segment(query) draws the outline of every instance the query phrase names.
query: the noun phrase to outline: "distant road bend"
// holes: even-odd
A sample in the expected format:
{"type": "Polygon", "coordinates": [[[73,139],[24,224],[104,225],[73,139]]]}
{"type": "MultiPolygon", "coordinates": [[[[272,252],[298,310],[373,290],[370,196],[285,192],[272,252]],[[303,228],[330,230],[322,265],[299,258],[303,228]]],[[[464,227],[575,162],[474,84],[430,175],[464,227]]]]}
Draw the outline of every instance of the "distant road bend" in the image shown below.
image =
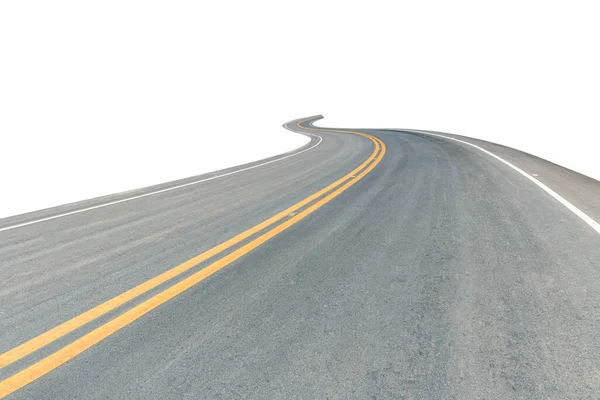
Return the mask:
{"type": "Polygon", "coordinates": [[[0,220],[0,399],[115,399],[220,398],[283,399],[482,399],[597,399],[600,393],[600,216],[600,182],[517,150],[475,139],[429,131],[376,129],[330,129],[312,125],[321,115],[288,122],[285,128],[311,137],[310,143],[292,152],[227,170],[0,220]]]}

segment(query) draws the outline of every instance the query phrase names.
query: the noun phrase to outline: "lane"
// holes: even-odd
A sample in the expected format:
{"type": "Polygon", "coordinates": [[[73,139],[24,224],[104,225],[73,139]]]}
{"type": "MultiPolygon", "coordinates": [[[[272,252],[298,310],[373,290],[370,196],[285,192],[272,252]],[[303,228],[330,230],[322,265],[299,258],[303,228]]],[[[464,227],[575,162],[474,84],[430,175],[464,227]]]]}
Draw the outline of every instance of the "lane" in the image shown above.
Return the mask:
{"type": "Polygon", "coordinates": [[[301,133],[309,136],[310,140],[307,144],[287,153],[281,154],[265,159],[252,162],[245,164],[186,178],[122,192],[53,207],[0,219],[0,231],[9,230],[28,225],[87,211],[91,209],[101,208],[115,204],[153,195],[164,192],[217,179],[221,179],[227,176],[281,161],[298,155],[311,150],[319,145],[323,141],[320,136],[309,133],[301,133]]]}
{"type": "MultiPolygon", "coordinates": [[[[217,255],[286,217],[290,213],[295,212],[315,199],[344,182],[345,177],[335,183],[301,202],[296,204],[256,226],[239,234],[227,241],[147,281],[89,310],[82,314],[55,327],[0,355],[0,368],[5,367],[34,352],[105,314],[117,308],[191,269],[198,264],[217,255]]],[[[124,202],[131,201],[195,184],[212,180],[212,177],[199,181],[195,180],[186,184],[174,186],[156,191],[150,191],[142,195],[137,195],[119,200],[60,214],[7,227],[5,230],[17,229],[22,227],[92,210],[110,206],[124,202]]],[[[316,144],[291,154],[268,161],[257,163],[252,166],[246,166],[219,176],[224,177],[249,170],[301,154],[312,149],[322,142],[322,138],[315,135],[310,135],[314,138],[318,138],[316,144]]],[[[357,168],[357,172],[367,165],[368,161],[357,168]]]]}
{"type": "Polygon", "coordinates": [[[311,150],[321,144],[322,137],[306,133],[310,139],[309,143],[294,151],[237,167],[233,167],[199,176],[139,189],[82,201],[10,217],[3,220],[0,232],[40,223],[59,218],[127,202],[154,195],[222,178],[281,161],[298,155],[311,150]]]}
{"type": "MultiPolygon", "coordinates": [[[[432,133],[448,136],[461,140],[467,141],[483,148],[499,156],[539,179],[545,184],[559,193],[569,201],[596,221],[600,221],[600,186],[599,181],[530,154],[501,145],[478,139],[471,138],[459,135],[433,131],[417,131],[417,134],[421,132],[432,133]]],[[[406,133],[410,133],[410,130],[402,130],[406,133]]]]}
{"type": "Polygon", "coordinates": [[[538,174],[529,173],[516,165],[493,153],[485,148],[474,143],[450,136],[426,131],[420,131],[420,133],[453,141],[458,142],[462,144],[476,149],[504,164],[533,183],[566,208],[583,221],[599,234],[600,234],[600,224],[592,217],[591,217],[585,212],[537,178],[538,174]]]}
{"type": "MultiPolygon", "coordinates": [[[[597,233],[524,177],[486,155],[458,143],[408,132],[364,131],[380,138],[386,144],[386,155],[375,169],[317,212],[179,296],[126,327],[59,368],[13,394],[12,398],[293,398],[593,398],[600,390],[599,330],[600,326],[600,249],[597,233]]],[[[349,136],[338,132],[328,132],[335,137],[349,136]]],[[[364,142],[355,138],[350,148],[364,142]]]]}
{"type": "Polygon", "coordinates": [[[0,263],[3,277],[0,289],[1,320],[0,353],[20,344],[23,340],[45,331],[125,291],[261,222],[340,178],[367,158],[372,150],[372,143],[364,138],[332,133],[324,143],[310,152],[270,165],[197,186],[191,186],[141,199],[0,233],[0,263]]]}
{"type": "MultiPolygon", "coordinates": [[[[278,226],[253,240],[217,261],[161,292],[144,301],[143,297],[135,300],[142,302],[118,317],[83,336],[59,351],[30,366],[0,382],[0,396],[9,394],[50,371],[122,327],[202,280],[253,249],[310,214],[361,179],[380,162],[385,152],[385,146],[377,139],[369,135],[354,132],[351,136],[368,138],[375,146],[369,158],[356,168],[327,187],[317,192],[295,205],[242,234],[237,243],[281,220],[290,217],[278,226]]],[[[0,355],[0,366],[8,367],[9,375],[13,373],[10,369],[20,362],[20,357],[26,357],[29,353],[42,348],[42,358],[45,344],[60,344],[52,342],[77,328],[106,312],[106,308],[115,309],[115,301],[120,304],[132,298],[129,293],[139,294],[139,288],[144,287],[165,275],[164,274],[115,298],[73,319],[20,346],[0,355]]],[[[204,253],[167,272],[166,275],[173,276],[172,271],[186,271],[202,261],[206,260],[231,246],[228,241],[218,246],[218,251],[210,250],[208,257],[204,253]]],[[[139,200],[139,196],[130,200],[139,200]]],[[[32,227],[24,224],[23,228],[32,227]]],[[[51,222],[56,219],[42,221],[51,222]]],[[[75,214],[63,215],[67,217],[75,214]]],[[[102,323],[102,320],[93,322],[102,323]]]]}

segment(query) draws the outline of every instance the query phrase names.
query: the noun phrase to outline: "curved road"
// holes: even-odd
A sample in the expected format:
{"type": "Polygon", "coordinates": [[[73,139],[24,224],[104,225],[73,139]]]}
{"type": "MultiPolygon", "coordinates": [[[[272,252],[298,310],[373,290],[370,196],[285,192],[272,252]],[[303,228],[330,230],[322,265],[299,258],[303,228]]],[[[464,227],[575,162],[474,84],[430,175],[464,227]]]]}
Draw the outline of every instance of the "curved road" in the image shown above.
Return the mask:
{"type": "Polygon", "coordinates": [[[0,220],[0,398],[21,399],[277,398],[320,399],[480,399],[484,398],[563,399],[597,398],[600,389],[600,234],[592,224],[600,219],[600,183],[516,150],[476,140],[415,130],[337,130],[312,126],[319,116],[286,123],[288,129],[311,135],[311,142],[294,152],[268,160],[163,185],[0,220]],[[535,179],[553,190],[563,203],[535,183],[535,179]],[[524,171],[520,172],[482,150],[489,151],[524,171]],[[584,220],[565,203],[590,219],[584,220]]]}

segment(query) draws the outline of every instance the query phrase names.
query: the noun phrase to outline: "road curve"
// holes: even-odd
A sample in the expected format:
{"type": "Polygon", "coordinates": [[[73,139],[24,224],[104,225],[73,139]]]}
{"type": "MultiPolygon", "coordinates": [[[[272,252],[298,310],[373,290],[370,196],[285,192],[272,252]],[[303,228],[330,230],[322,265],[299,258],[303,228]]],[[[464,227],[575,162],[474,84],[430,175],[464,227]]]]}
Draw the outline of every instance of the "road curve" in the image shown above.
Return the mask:
{"type": "Polygon", "coordinates": [[[524,175],[481,150],[487,150],[533,176],[595,222],[600,219],[600,183],[530,155],[490,143],[459,137],[481,149],[424,131],[320,128],[312,125],[320,116],[287,122],[287,129],[311,135],[311,143],[291,154],[216,173],[52,209],[0,221],[0,396],[12,399],[199,398],[354,398],[477,399],[484,398],[563,399],[596,398],[600,389],[600,236],[592,226],[524,175]]]}

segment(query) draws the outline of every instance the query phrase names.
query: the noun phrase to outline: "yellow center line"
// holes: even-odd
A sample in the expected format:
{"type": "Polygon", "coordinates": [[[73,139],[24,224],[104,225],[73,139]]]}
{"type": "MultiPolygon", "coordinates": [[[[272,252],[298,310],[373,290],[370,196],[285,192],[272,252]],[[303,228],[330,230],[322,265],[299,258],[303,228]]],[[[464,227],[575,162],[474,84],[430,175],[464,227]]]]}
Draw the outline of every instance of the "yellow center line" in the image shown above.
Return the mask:
{"type": "Polygon", "coordinates": [[[272,217],[226,241],[143,283],[47,331],[0,355],[0,368],[7,366],[51,343],[124,304],[187,271],[199,264],[215,256],[286,217],[345,182],[368,165],[375,157],[380,146],[376,143],[376,149],[368,159],[351,172],[333,183],[272,217]]]}
{"type": "Polygon", "coordinates": [[[367,137],[375,143],[375,151],[363,164],[339,180],[302,201],[262,223],[208,251],[142,284],[47,332],[0,356],[11,362],[23,357],[109,311],[192,267],[274,223],[350,179],[347,183],[298,214],[226,256],[180,282],[168,288],[47,357],[16,374],[0,382],[0,399],[46,374],[158,306],[178,295],[252,250],[313,212],[351,186],[373,169],[381,160],[385,152],[385,144],[376,137],[358,132],[340,131],[339,132],[352,133],[367,137]],[[376,160],[363,170],[364,166],[368,165],[377,154],[376,160]]]}

